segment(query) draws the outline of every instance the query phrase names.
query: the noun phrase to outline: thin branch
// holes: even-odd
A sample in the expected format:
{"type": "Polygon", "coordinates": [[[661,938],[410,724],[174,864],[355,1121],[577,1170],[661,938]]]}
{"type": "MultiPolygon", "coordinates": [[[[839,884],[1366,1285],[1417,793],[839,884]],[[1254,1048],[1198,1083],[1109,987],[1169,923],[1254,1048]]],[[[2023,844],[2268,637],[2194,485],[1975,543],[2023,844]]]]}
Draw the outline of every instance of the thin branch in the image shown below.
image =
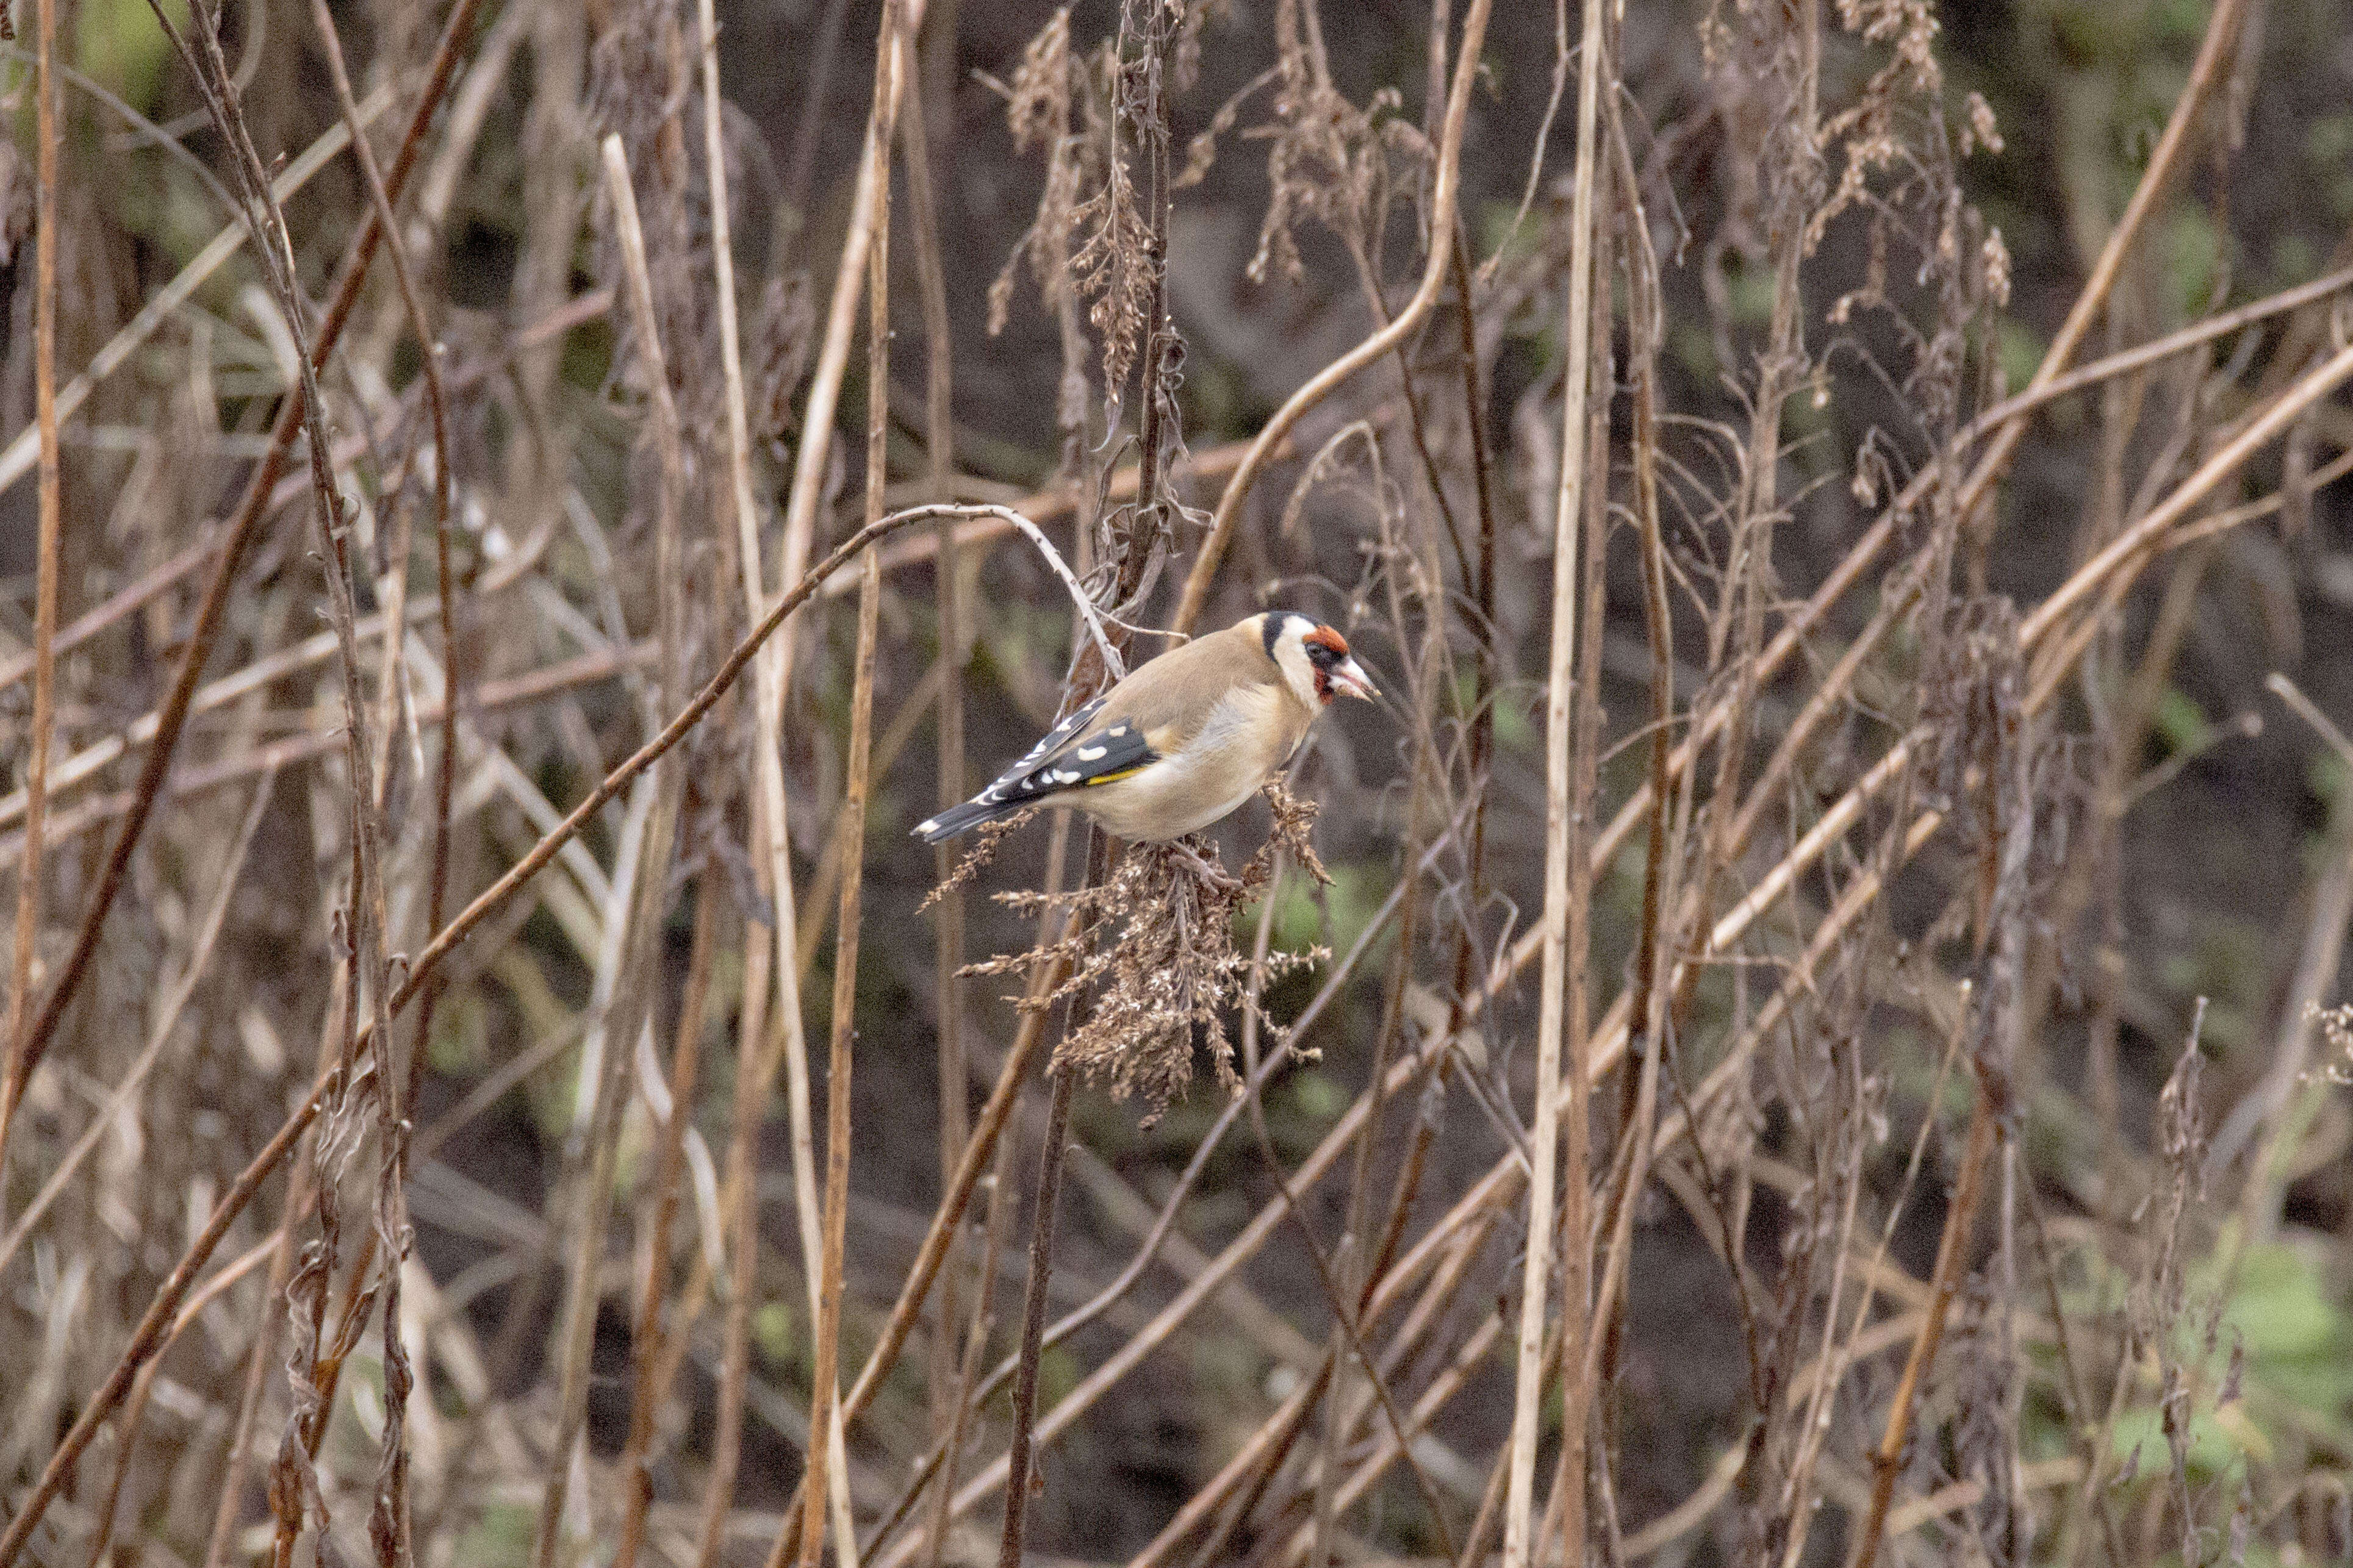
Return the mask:
{"type": "MultiPolygon", "coordinates": [[[[1567,288],[1560,474],[1555,501],[1553,613],[1546,713],[1546,757],[1545,891],[1542,939],[1543,957],[1526,1251],[1522,1279],[1503,1554],[1504,1568],[1527,1568],[1533,1552],[1532,1517],[1546,1297],[1552,1272],[1562,1055],[1569,964],[1571,816],[1581,805],[1572,799],[1572,734],[1579,529],[1588,506],[1585,493],[1598,213],[1594,189],[1603,60],[1603,6],[1588,4],[1585,8],[1577,110],[1576,165],[1567,288]]],[[[1581,1506],[1573,1510],[1572,1551],[1582,1550],[1581,1506]]],[[[1569,1320],[1582,1325],[1582,1302],[1569,1308],[1569,1320]]],[[[1474,65],[1474,51],[1465,49],[1462,69],[1474,65]]],[[[1585,1181],[1581,1168],[1570,1179],[1585,1181]]]]}
{"type": "Polygon", "coordinates": [[[10,1129],[38,1052],[28,1019],[35,953],[42,915],[44,826],[54,721],[61,481],[56,382],[58,180],[58,163],[56,86],[53,76],[57,0],[37,0],[35,88],[37,100],[35,401],[39,456],[32,731],[26,775],[26,805],[5,1026],[0,1033],[7,1053],[0,1070],[0,1158],[5,1158],[10,1129]]]}
{"type": "Polygon", "coordinates": [[[1436,302],[1446,280],[1460,185],[1464,129],[1472,89],[1480,74],[1483,43],[1493,0],[1471,0],[1465,15],[1441,139],[1436,155],[1435,177],[1430,205],[1428,258],[1422,278],[1412,298],[1389,323],[1324,369],[1289,398],[1252,441],[1221,498],[1211,528],[1187,576],[1172,626],[1177,632],[1190,632],[1206,608],[1209,587],[1230,539],[1240,510],[1263,466],[1303,415],[1365,368],[1385,357],[1417,331],[1436,302]]]}
{"type": "MultiPolygon", "coordinates": [[[[28,1034],[21,1037],[16,1054],[18,1094],[50,1042],[93,959],[107,914],[121,889],[132,858],[158,797],[188,714],[189,704],[221,626],[241,561],[256,532],[305,416],[307,395],[300,387],[290,390],[272,427],[269,449],[253,475],[222,541],[219,555],[190,629],[127,813],[85,905],[70,952],[28,1034]]],[[[456,0],[397,155],[385,177],[386,191],[396,197],[413,167],[434,111],[446,91],[480,0],[456,0]]],[[[383,232],[372,211],[343,259],[334,291],[312,340],[312,365],[323,364],[343,332],[383,232]]],[[[0,1552],[0,1568],[12,1559],[16,1549],[0,1552]]]]}

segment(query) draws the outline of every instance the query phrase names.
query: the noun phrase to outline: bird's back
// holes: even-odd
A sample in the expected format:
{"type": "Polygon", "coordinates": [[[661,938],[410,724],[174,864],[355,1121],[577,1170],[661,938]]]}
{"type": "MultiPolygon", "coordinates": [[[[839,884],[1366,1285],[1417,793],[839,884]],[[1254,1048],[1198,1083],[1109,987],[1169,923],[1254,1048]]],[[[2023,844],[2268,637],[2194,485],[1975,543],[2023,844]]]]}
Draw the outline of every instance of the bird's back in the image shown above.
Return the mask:
{"type": "Polygon", "coordinates": [[[1176,647],[1137,667],[1113,689],[1082,738],[1090,738],[1124,724],[1133,725],[1163,754],[1193,741],[1214,709],[1219,695],[1236,685],[1271,687],[1289,701],[1279,668],[1266,654],[1255,620],[1250,620],[1176,647]]]}

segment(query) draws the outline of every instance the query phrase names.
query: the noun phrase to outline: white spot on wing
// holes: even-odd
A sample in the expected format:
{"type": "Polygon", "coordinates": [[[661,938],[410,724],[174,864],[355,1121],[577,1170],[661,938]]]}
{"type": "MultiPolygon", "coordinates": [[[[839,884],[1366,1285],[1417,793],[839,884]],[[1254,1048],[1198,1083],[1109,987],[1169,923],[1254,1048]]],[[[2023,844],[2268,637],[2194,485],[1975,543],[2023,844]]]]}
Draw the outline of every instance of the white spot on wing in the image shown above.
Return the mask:
{"type": "Polygon", "coordinates": [[[1082,748],[1075,754],[1080,761],[1092,762],[1103,758],[1107,753],[1107,747],[1100,745],[1082,748]]]}

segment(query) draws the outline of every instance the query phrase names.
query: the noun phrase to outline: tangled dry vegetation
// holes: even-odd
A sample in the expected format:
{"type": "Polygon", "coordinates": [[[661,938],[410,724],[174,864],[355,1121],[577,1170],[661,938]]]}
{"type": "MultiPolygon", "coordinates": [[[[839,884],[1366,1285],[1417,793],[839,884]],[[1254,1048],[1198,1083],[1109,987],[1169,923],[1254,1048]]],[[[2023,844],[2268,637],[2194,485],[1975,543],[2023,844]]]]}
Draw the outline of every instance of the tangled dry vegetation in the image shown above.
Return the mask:
{"type": "Polygon", "coordinates": [[[5,59],[9,412],[0,690],[8,962],[0,1118],[0,1563],[2313,1563],[2353,1552],[2353,1110],[2337,974],[2353,900],[2353,749],[2305,689],[2344,649],[2303,642],[2301,585],[2346,536],[2348,237],[2265,293],[2233,268],[2233,199],[2271,70],[2348,45],[2326,0],[2117,7],[2180,62],[2124,162],[2066,164],[2076,231],[2028,270],[1991,214],[2029,138],[1958,77],[1930,0],[1720,0],[1632,8],[1434,4],[1402,53],[1314,0],[1131,0],[1029,16],[935,0],[801,7],[797,138],[738,108],[774,16],[712,0],[18,0],[5,59]],[[961,870],[902,831],[1136,658],[1270,601],[1315,608],[1382,671],[1388,711],[1330,721],[1227,847],[1117,849],[1052,816],[1001,831],[961,870]],[[2176,674],[2247,579],[2267,620],[2274,723],[2320,759],[2321,832],[2262,927],[2279,957],[2180,971],[2135,878],[2156,811],[2263,726],[2207,724],[2176,674]],[[1241,296],[1314,300],[1312,331],[1231,326],[1241,296]],[[1038,198],[999,233],[971,216],[1012,184],[1038,198]]]}

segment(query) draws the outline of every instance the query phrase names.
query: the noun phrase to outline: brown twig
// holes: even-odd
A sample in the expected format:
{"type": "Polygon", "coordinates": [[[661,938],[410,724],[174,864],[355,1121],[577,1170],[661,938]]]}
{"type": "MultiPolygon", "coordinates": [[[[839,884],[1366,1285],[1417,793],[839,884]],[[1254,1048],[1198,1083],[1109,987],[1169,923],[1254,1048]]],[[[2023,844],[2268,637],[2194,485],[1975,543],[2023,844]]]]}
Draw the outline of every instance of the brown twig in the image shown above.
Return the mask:
{"type": "Polygon", "coordinates": [[[665,1342],[673,1331],[681,1336],[691,1330],[682,1317],[666,1327],[663,1315],[671,1276],[670,1241],[687,1128],[692,1117],[720,899],[721,872],[707,861],[697,887],[687,974],[676,1025],[667,1092],[669,1112],[662,1120],[650,1199],[652,1213],[630,1348],[634,1365],[629,1423],[619,1464],[624,1506],[613,1561],[614,1568],[633,1568],[641,1542],[653,1490],[649,1452],[658,1411],[669,1390],[659,1375],[665,1342]]]}
{"type": "Polygon", "coordinates": [[[925,1568],[939,1568],[952,1525],[956,1473],[971,1416],[978,1402],[973,1390],[994,1324],[994,1298],[1007,1222],[1013,1205],[1009,1192],[1013,1142],[999,1140],[996,1167],[990,1178],[989,1198],[976,1271],[977,1287],[962,1356],[951,1394],[947,1426],[940,1441],[940,1456],[926,1533],[925,1568]]]}
{"type": "MultiPolygon", "coordinates": [[[[290,389],[272,427],[270,444],[228,526],[165,700],[157,712],[157,732],[133,790],[131,808],[118,832],[84,908],[70,951],[35,1021],[16,1049],[18,1093],[50,1042],[95,953],[107,913],[120,891],[132,855],[158,798],[201,674],[220,629],[238,570],[304,418],[306,393],[290,389]]],[[[385,177],[386,191],[396,197],[413,167],[433,113],[446,90],[480,0],[456,0],[397,154],[385,177]]],[[[371,212],[344,258],[330,303],[321,319],[311,344],[312,365],[324,363],[347,322],[383,231],[371,212]]],[[[0,1553],[0,1568],[15,1552],[0,1553]]]]}
{"type": "MultiPolygon", "coordinates": [[[[397,1017],[443,961],[515,892],[545,868],[617,794],[692,731],[733,686],[765,644],[830,575],[843,568],[867,546],[936,515],[934,509],[919,507],[891,515],[852,535],[784,594],[670,721],[613,770],[525,856],[460,911],[414,959],[407,976],[388,998],[386,1012],[397,1017]]],[[[104,1384],[96,1391],[58,1445],[25,1504],[0,1539],[0,1568],[11,1568],[100,1426],[119,1408],[141,1366],[155,1352],[162,1330],[230,1226],[320,1115],[332,1071],[320,1079],[223,1195],[153,1300],[104,1384]]],[[[355,1045],[369,1044],[373,1024],[362,1025],[355,1045]]]]}
{"type": "MultiPolygon", "coordinates": [[[[1577,170],[1571,220],[1571,258],[1567,285],[1565,381],[1560,472],[1554,509],[1552,627],[1546,714],[1546,758],[1545,893],[1542,930],[1543,958],[1526,1253],[1522,1279],[1503,1555],[1504,1568],[1526,1568],[1537,1545],[1532,1537],[1535,1468],[1547,1292],[1553,1269],[1557,1145],[1570,951],[1571,819],[1582,804],[1572,800],[1572,726],[1580,528],[1585,521],[1592,337],[1597,213],[1594,187],[1603,64],[1602,6],[1589,5],[1585,13],[1577,111],[1577,170]]],[[[1569,1321],[1582,1321],[1582,1302],[1569,1310],[1569,1321]]],[[[1576,1167],[1570,1179],[1582,1184],[1585,1172],[1576,1167]]],[[[1571,1236],[1567,1244],[1582,1247],[1582,1236],[1571,1236]]],[[[1581,1528],[1569,1539],[1581,1543],[1581,1528]]]]}
{"type": "MultiPolygon", "coordinates": [[[[930,118],[953,114],[947,72],[926,68],[942,59],[952,72],[956,47],[955,12],[953,5],[933,12],[919,42],[919,89],[905,95],[900,145],[906,163],[925,347],[925,448],[934,501],[954,500],[953,342],[940,232],[941,205],[934,177],[930,118]]],[[[965,913],[963,889],[954,881],[955,851],[944,844],[934,852],[934,883],[944,889],[935,901],[934,973],[940,1174],[943,1189],[952,1180],[967,1135],[969,1087],[965,1033],[965,913]]],[[[934,607],[940,678],[937,691],[937,803],[944,810],[966,798],[964,675],[966,644],[962,600],[963,561],[955,521],[944,518],[934,531],[934,607]]],[[[964,1426],[972,1348],[958,1357],[959,1277],[952,1269],[939,1286],[930,1372],[934,1432],[947,1447],[950,1470],[964,1426]]],[[[932,1541],[934,1552],[944,1548],[941,1531],[932,1541]]]]}
{"type": "Polygon", "coordinates": [[[1989,1086],[1978,1081],[1956,1190],[1947,1212],[1931,1283],[1932,1298],[1894,1394],[1882,1441],[1873,1456],[1874,1477],[1869,1510],[1859,1534],[1852,1568],[1872,1568],[1885,1524],[1894,1485],[1904,1465],[1910,1424],[1923,1380],[1936,1354],[1962,1269],[1962,1255],[1972,1233],[1985,1165],[1993,1143],[1998,1115],[1989,1086]]]}
{"type": "MultiPolygon", "coordinates": [[[[841,1452],[838,1372],[851,1144],[850,1100],[865,822],[871,763],[871,724],[881,589],[880,566],[870,550],[862,563],[849,744],[849,772],[838,833],[844,847],[836,939],[829,1051],[822,1260],[817,1289],[809,1444],[804,1489],[813,1496],[826,1491],[828,1464],[847,1463],[841,1452]]],[[[868,526],[881,519],[887,472],[889,349],[890,160],[910,31],[902,0],[885,0],[878,37],[866,156],[873,174],[867,241],[868,389],[865,506],[868,526]]],[[[805,1509],[798,1552],[801,1568],[818,1568],[823,1547],[827,1510],[805,1509]]],[[[836,1555],[845,1565],[853,1560],[856,1541],[845,1521],[836,1555]]]]}
{"type": "MultiPolygon", "coordinates": [[[[622,1114],[635,1067],[640,1030],[651,1026],[648,981],[669,896],[669,869],[686,781],[674,760],[644,781],[646,795],[632,797],[632,819],[640,825],[630,878],[616,879],[628,889],[605,914],[612,973],[622,978],[598,1019],[584,1071],[594,1086],[566,1147],[566,1182],[577,1194],[566,1268],[566,1296],[554,1357],[558,1372],[556,1422],[538,1513],[534,1554],[536,1568],[550,1568],[563,1549],[565,1505],[585,1418],[600,1290],[596,1285],[622,1114]],[[622,921],[616,941],[610,921],[622,921]]],[[[673,701],[684,679],[684,556],[681,514],[687,500],[682,425],[674,397],[654,299],[638,204],[620,136],[610,132],[601,145],[603,170],[619,248],[635,346],[653,412],[652,425],[659,464],[654,573],[662,701],[673,701]]]]}
{"type": "Polygon", "coordinates": [[[384,1568],[410,1562],[405,1416],[411,1374],[398,1336],[398,1270],[406,1255],[406,1227],[401,1173],[405,1135],[389,1038],[390,966],[382,867],[382,809],[372,779],[375,753],[355,631],[357,616],[345,511],[332,472],[332,453],[311,345],[307,302],[296,275],[290,230],[253,142],[209,12],[193,11],[196,45],[192,47],[158,5],[150,8],[194,76],[216,130],[229,147],[258,254],[293,352],[331,624],[335,637],[343,699],[349,880],[336,933],[347,971],[341,1052],[327,1116],[332,1133],[315,1146],[321,1221],[320,1237],[306,1252],[289,1306],[303,1333],[292,1373],[295,1407],[271,1479],[278,1562],[290,1560],[296,1533],[307,1524],[324,1533],[328,1515],[311,1468],[340,1363],[357,1334],[375,1291],[361,1285],[374,1247],[381,1245],[386,1262],[385,1423],[370,1531],[384,1568]],[[371,1245],[355,1263],[335,1340],[321,1341],[322,1315],[339,1238],[333,1182],[346,1136],[355,1143],[368,1110],[373,1110],[381,1144],[371,1245]],[[370,1009],[369,1107],[349,1103],[360,1063],[356,1018],[363,995],[370,1009]]]}
{"type": "Polygon", "coordinates": [[[0,1033],[8,1055],[0,1069],[0,1158],[5,1158],[10,1129],[37,1051],[28,1020],[35,952],[42,914],[43,832],[54,718],[61,485],[55,367],[58,305],[57,247],[58,153],[54,58],[56,28],[55,0],[37,0],[35,89],[37,99],[35,399],[39,444],[32,731],[26,775],[26,805],[5,1026],[0,1033]]]}
{"type": "MultiPolygon", "coordinates": [[[[2124,211],[2110,234],[2094,268],[2027,388],[2029,394],[2042,391],[2059,378],[2106,305],[2139,232],[2169,187],[2189,139],[2211,97],[2226,77],[2224,67],[2234,52],[2249,0],[2217,0],[2186,83],[2124,211]]],[[[2005,470],[2025,432],[2024,421],[2014,418],[1995,431],[1990,447],[1978,460],[1957,501],[1957,512],[1966,521],[2005,470]]]]}
{"type": "MultiPolygon", "coordinates": [[[[723,1326],[722,1374],[715,1429],[697,1545],[697,1568],[717,1562],[740,1459],[744,1397],[750,1370],[749,1334],[757,1259],[758,1209],[754,1170],[754,1142],[784,1036],[770,1048],[766,1026],[771,967],[777,953],[790,952],[790,930],[774,935],[765,927],[788,926],[793,900],[781,823],[784,786],[776,718],[781,706],[773,655],[763,655],[755,678],[755,751],[751,806],[754,886],[783,916],[746,921],[744,990],[723,1208],[727,1244],[736,1261],[723,1326]]],[[[698,0],[698,44],[705,161],[711,195],[712,254],[726,417],[727,498],[748,618],[757,618],[763,595],[758,517],[751,483],[749,426],[735,289],[730,179],[723,119],[714,0],[698,0]]],[[[798,1033],[797,977],[786,974],[780,1005],[795,1015],[777,1023],[798,1033]]]]}
{"type": "Polygon", "coordinates": [[[1258,472],[1301,417],[1354,375],[1388,354],[1417,330],[1434,305],[1447,276],[1460,183],[1464,128],[1472,89],[1478,76],[1492,0],[1470,0],[1464,17],[1441,138],[1436,155],[1425,272],[1412,298],[1389,323],[1326,367],[1292,395],[1252,441],[1220,499],[1210,531],[1187,576],[1172,626],[1179,632],[1190,632],[1206,607],[1209,586],[1258,472]]]}
{"type": "Polygon", "coordinates": [[[1013,1393],[1012,1432],[1008,1444],[1005,1509],[997,1568],[1021,1568],[1027,1503],[1031,1490],[1031,1464],[1038,1399],[1038,1382],[1061,1165],[1068,1131],[1070,1103],[1077,1075],[1073,1068],[1060,1065],[1050,1068],[1050,1097],[1033,1201],[1028,1279],[1013,1393]]]}

